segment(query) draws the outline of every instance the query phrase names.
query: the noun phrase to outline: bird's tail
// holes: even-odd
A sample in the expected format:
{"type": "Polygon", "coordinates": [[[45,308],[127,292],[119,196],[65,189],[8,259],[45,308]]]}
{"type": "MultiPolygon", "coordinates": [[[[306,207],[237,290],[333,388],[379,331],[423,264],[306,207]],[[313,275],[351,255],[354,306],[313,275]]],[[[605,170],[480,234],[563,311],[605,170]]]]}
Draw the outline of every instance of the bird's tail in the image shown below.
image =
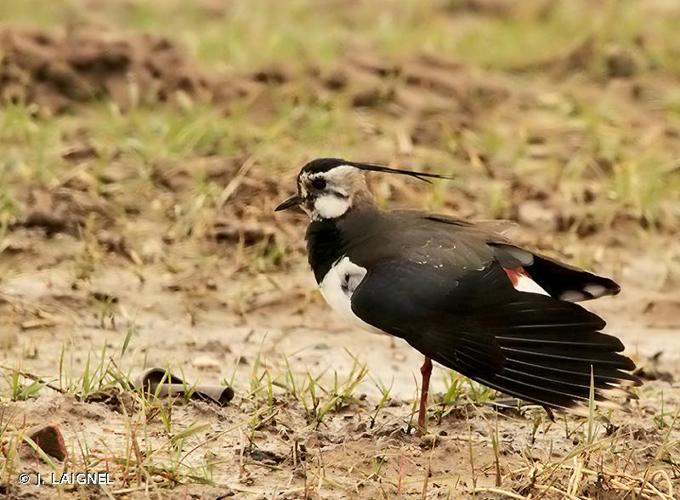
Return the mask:
{"type": "Polygon", "coordinates": [[[580,412],[587,411],[592,387],[595,401],[599,406],[618,406],[624,400],[636,397],[629,389],[641,382],[630,372],[636,367],[631,359],[621,354],[625,347],[616,337],[597,331],[604,327],[604,322],[597,316],[574,304],[558,301],[549,297],[535,294],[521,294],[525,296],[516,302],[505,304],[466,325],[464,320],[457,329],[454,342],[445,342],[445,337],[428,336],[428,346],[413,345],[436,361],[476,381],[510,395],[551,408],[580,412]]]}
{"type": "Polygon", "coordinates": [[[505,269],[516,269],[527,275],[542,289],[551,296],[564,301],[577,302],[594,299],[608,295],[617,295],[620,291],[620,286],[612,280],[569,265],[536,253],[531,252],[508,244],[494,244],[497,259],[505,269]]]}

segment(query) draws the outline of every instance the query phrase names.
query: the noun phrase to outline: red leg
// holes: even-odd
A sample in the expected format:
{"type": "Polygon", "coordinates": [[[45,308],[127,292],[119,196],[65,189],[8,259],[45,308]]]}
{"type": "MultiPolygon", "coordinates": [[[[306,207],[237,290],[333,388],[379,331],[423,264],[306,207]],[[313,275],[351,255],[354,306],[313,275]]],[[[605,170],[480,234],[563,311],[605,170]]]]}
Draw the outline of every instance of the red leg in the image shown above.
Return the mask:
{"type": "Polygon", "coordinates": [[[432,369],[432,362],[430,358],[426,356],[423,364],[421,368],[422,382],[420,402],[418,417],[418,432],[423,434],[426,430],[427,408],[427,403],[429,391],[429,386],[432,369]]]}

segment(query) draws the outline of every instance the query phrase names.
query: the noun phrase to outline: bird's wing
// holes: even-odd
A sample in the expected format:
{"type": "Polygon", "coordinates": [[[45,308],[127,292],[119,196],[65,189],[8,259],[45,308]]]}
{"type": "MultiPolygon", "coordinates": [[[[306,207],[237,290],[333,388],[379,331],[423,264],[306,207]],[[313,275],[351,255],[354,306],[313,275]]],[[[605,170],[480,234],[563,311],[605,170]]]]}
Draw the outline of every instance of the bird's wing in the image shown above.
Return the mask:
{"type": "Polygon", "coordinates": [[[512,227],[505,221],[483,221],[471,223],[450,216],[420,212],[411,212],[411,216],[419,218],[432,229],[440,231],[444,228],[452,233],[463,234],[468,238],[490,245],[494,250],[494,256],[504,268],[529,278],[550,295],[565,301],[574,302],[589,300],[608,295],[617,295],[620,291],[620,286],[611,279],[583,270],[513,244],[506,236],[512,227]]]}
{"type": "Polygon", "coordinates": [[[638,380],[627,372],[634,369],[634,362],[618,353],[624,348],[617,338],[599,332],[605,325],[603,320],[575,304],[561,301],[545,295],[517,291],[512,285],[504,268],[493,255],[487,262],[476,252],[460,253],[450,251],[458,262],[455,270],[440,256],[424,263],[412,258],[413,252],[401,252],[411,257],[403,258],[395,255],[373,262],[351,298],[351,306],[354,313],[365,322],[386,332],[403,338],[422,353],[480,383],[517,397],[557,409],[571,409],[588,404],[592,372],[596,400],[604,402],[615,396],[628,396],[626,387],[638,380]]]}
{"type": "Polygon", "coordinates": [[[502,219],[469,221],[449,215],[421,211],[417,210],[404,209],[402,210],[393,210],[392,213],[399,216],[423,220],[437,223],[475,231],[485,235],[495,241],[506,241],[507,234],[511,232],[518,227],[517,223],[513,221],[502,219]]]}
{"type": "Polygon", "coordinates": [[[461,226],[477,230],[489,236],[496,241],[505,241],[506,235],[518,227],[517,223],[513,221],[503,219],[491,220],[476,220],[472,222],[466,221],[452,216],[432,213],[425,213],[420,216],[431,221],[448,224],[461,226]]]}

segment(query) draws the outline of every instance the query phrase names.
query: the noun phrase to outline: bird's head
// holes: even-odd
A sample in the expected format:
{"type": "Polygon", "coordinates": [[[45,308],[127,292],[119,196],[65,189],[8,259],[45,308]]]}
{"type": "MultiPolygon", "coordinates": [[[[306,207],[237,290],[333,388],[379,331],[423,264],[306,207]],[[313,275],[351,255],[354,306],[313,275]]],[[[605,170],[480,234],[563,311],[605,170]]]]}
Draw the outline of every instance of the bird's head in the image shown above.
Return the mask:
{"type": "Polygon", "coordinates": [[[373,199],[368,189],[364,175],[364,171],[375,171],[400,174],[414,177],[425,181],[427,177],[444,178],[450,178],[442,175],[403,170],[377,165],[355,162],[334,158],[320,158],[312,161],[303,166],[297,178],[297,193],[287,199],[275,208],[276,212],[299,206],[314,220],[331,219],[337,218],[342,216],[354,207],[362,205],[373,205],[373,199]]]}

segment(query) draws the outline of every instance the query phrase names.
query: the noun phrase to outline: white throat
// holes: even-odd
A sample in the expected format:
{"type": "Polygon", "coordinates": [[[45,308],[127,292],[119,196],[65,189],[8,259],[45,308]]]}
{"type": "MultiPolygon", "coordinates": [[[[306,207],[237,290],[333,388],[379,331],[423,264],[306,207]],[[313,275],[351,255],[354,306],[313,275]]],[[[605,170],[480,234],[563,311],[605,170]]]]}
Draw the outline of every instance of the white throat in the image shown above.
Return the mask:
{"type": "Polygon", "coordinates": [[[314,203],[314,209],[311,217],[315,220],[324,219],[333,219],[341,216],[346,213],[349,208],[349,200],[332,194],[326,194],[317,198],[314,203]]]}

